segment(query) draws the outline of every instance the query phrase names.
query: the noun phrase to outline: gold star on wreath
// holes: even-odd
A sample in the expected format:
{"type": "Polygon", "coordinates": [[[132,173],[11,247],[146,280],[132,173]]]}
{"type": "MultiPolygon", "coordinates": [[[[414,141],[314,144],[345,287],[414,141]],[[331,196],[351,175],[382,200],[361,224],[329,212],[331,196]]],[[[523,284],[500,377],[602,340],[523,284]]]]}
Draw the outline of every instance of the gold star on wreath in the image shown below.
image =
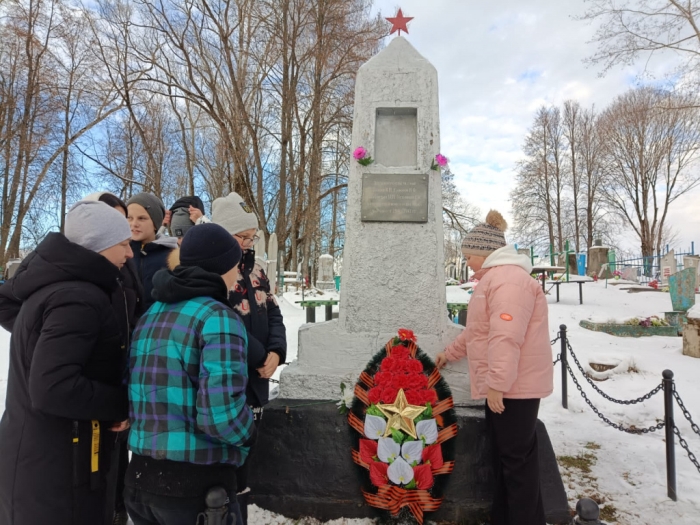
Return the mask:
{"type": "Polygon", "coordinates": [[[403,389],[400,389],[394,403],[392,404],[378,404],[377,406],[382,413],[388,418],[388,420],[384,437],[391,436],[391,428],[405,432],[415,439],[417,439],[417,434],[415,428],[414,419],[420,415],[425,410],[424,406],[409,405],[403,389]]]}

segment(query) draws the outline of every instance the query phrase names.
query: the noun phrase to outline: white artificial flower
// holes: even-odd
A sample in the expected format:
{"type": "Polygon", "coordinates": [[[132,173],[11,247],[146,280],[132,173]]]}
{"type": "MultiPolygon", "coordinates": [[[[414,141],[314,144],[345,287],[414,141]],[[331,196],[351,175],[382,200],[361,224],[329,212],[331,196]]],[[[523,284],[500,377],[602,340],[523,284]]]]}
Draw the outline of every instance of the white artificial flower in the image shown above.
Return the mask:
{"type": "Polygon", "coordinates": [[[379,459],[383,462],[388,463],[396,460],[400,455],[401,449],[399,444],[395,442],[392,438],[380,438],[378,444],[378,450],[377,455],[379,459]]]}
{"type": "Polygon", "coordinates": [[[421,463],[422,459],[423,441],[408,441],[403,444],[401,450],[401,455],[404,460],[410,465],[414,463],[414,462],[421,463]]]}
{"type": "Polygon", "coordinates": [[[421,421],[416,424],[416,431],[418,438],[424,440],[425,444],[428,445],[436,442],[438,438],[438,432],[437,425],[435,419],[430,419],[421,421]]]}
{"type": "Polygon", "coordinates": [[[395,484],[400,485],[400,484],[405,485],[411,482],[415,476],[412,468],[406,461],[399,457],[389,466],[387,473],[390,480],[395,484]]]}
{"type": "Polygon", "coordinates": [[[347,409],[351,408],[354,397],[354,391],[346,387],[341,394],[341,399],[337,402],[337,406],[340,407],[344,405],[347,409]]]}
{"type": "Polygon", "coordinates": [[[373,440],[377,440],[382,437],[386,429],[386,422],[383,418],[376,416],[366,415],[365,419],[364,432],[366,437],[373,440]]]}

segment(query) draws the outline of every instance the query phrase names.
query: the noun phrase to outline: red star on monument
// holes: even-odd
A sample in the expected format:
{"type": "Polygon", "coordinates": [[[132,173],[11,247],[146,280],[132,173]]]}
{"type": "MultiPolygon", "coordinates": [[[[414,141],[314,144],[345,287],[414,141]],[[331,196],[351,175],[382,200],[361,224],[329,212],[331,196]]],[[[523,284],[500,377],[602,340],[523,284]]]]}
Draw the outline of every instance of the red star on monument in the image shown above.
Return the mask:
{"type": "Polygon", "coordinates": [[[388,17],[385,19],[392,24],[392,28],[390,32],[390,35],[398,31],[400,36],[402,30],[408,33],[407,25],[409,21],[413,20],[413,17],[404,17],[401,9],[399,9],[396,17],[388,17]]]}

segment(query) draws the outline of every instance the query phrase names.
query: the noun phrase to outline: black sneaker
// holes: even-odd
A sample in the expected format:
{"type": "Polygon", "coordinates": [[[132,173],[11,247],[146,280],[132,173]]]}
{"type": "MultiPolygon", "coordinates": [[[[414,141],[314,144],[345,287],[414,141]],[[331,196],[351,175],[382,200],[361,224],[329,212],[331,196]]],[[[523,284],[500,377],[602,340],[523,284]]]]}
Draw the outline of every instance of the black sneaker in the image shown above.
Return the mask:
{"type": "Polygon", "coordinates": [[[114,513],[113,524],[114,525],[126,525],[128,521],[128,515],[126,510],[122,510],[114,513]]]}

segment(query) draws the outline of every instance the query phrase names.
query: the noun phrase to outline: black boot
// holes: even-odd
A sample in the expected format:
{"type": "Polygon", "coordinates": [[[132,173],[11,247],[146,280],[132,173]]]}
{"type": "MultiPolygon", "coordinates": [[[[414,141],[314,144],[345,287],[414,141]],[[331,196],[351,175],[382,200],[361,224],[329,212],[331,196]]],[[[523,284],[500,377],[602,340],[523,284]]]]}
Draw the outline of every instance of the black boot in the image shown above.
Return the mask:
{"type": "Polygon", "coordinates": [[[128,521],[128,515],[126,509],[121,509],[123,510],[115,511],[114,515],[113,524],[114,525],[126,525],[128,521]]]}

